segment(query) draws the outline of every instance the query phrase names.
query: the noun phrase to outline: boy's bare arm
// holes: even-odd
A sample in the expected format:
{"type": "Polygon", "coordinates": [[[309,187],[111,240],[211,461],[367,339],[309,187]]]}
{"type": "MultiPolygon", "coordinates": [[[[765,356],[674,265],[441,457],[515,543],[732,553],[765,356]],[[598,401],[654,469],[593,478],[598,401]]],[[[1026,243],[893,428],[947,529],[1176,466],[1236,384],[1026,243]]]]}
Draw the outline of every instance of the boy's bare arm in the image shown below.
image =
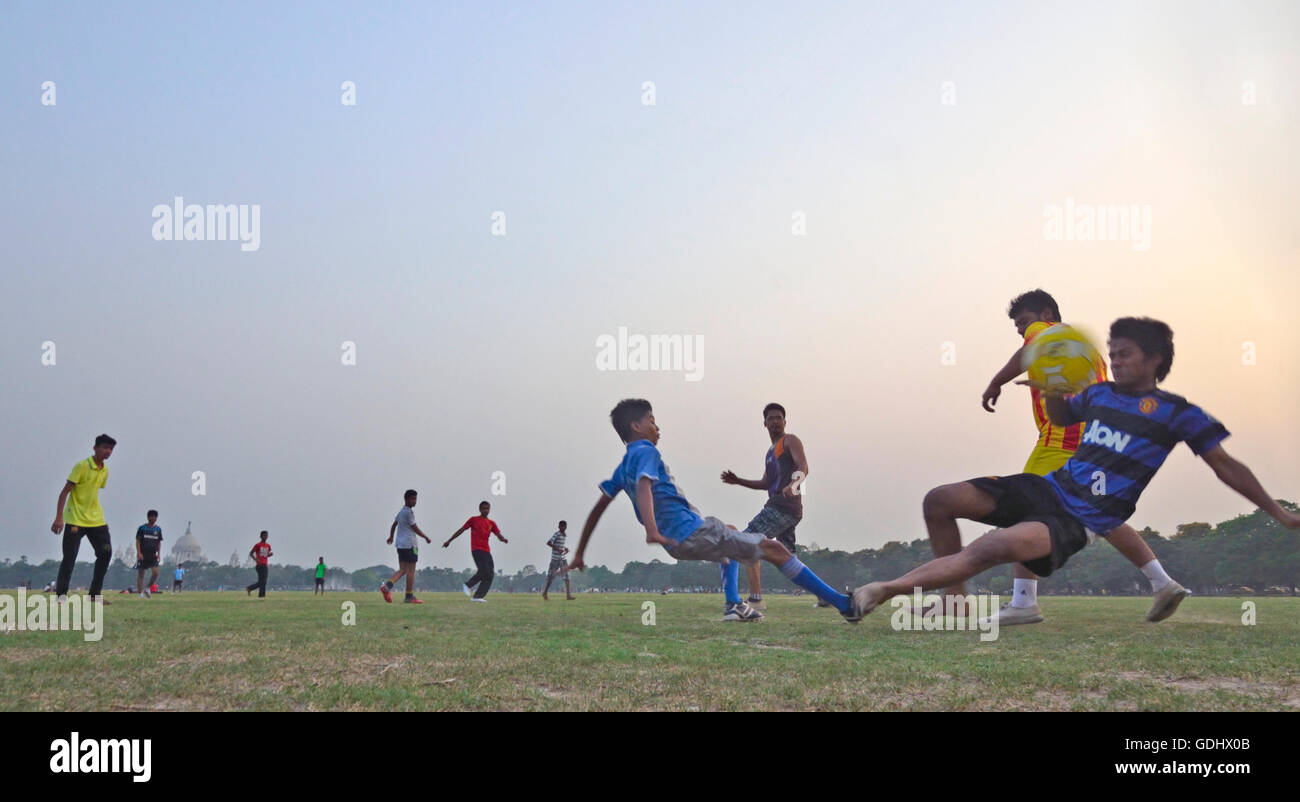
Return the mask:
{"type": "Polygon", "coordinates": [[[1000,395],[1001,387],[1024,372],[1021,360],[1024,349],[1023,345],[995,375],[984,392],[982,398],[982,404],[984,409],[989,412],[995,412],[994,407],[1000,395]]]}
{"type": "Polygon", "coordinates": [[[647,476],[643,476],[638,480],[637,489],[637,507],[646,531],[646,544],[652,544],[672,545],[673,541],[663,536],[658,530],[654,513],[653,490],[653,480],[647,476]]]}
{"type": "Polygon", "coordinates": [[[1300,528],[1300,517],[1284,509],[1270,496],[1247,466],[1226,453],[1221,446],[1217,446],[1202,457],[1222,482],[1242,495],[1283,525],[1292,528],[1300,528]]]}
{"type": "Polygon", "coordinates": [[[585,570],[584,556],[585,549],[598,522],[606,509],[613,500],[612,496],[607,496],[602,493],[589,514],[582,530],[580,541],[569,568],[580,570],[585,570]]]}
{"type": "Polygon", "coordinates": [[[57,504],[56,515],[51,527],[52,533],[59,534],[63,527],[63,513],[68,495],[75,489],[76,484],[70,481],[65,481],[65,484],[59,496],[57,504]]]}

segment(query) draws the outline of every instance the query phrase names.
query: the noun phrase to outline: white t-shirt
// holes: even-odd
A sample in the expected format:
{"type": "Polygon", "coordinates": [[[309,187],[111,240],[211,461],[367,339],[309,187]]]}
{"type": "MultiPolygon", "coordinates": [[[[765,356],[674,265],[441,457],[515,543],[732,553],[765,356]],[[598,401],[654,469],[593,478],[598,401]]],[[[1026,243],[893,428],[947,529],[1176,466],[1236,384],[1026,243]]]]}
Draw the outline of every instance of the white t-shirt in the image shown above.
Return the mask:
{"type": "Polygon", "coordinates": [[[411,549],[416,547],[416,536],[412,527],[415,523],[413,508],[404,505],[395,517],[397,528],[395,534],[395,547],[399,549],[411,549]]]}

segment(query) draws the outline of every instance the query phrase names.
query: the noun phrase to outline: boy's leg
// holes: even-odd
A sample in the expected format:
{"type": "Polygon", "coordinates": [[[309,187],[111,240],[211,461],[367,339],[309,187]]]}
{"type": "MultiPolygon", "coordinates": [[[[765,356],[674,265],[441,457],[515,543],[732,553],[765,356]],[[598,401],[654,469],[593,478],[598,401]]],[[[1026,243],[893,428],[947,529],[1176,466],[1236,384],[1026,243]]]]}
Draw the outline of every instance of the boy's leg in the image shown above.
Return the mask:
{"type": "Polygon", "coordinates": [[[750,597],[750,601],[762,600],[761,575],[761,565],[756,562],[747,565],[746,568],[750,597]]]}
{"type": "MultiPolygon", "coordinates": [[[[957,523],[958,518],[977,520],[992,514],[996,506],[996,500],[991,494],[978,488],[968,481],[936,487],[927,493],[923,502],[923,514],[932,550],[937,558],[956,554],[962,550],[960,533],[957,523]]],[[[964,580],[945,588],[945,595],[966,595],[964,580]]]]}
{"type": "Polygon", "coordinates": [[[571,585],[570,578],[567,572],[564,573],[564,578],[566,597],[567,600],[573,600],[573,596],[571,590],[571,585]]]}
{"type": "Polygon", "coordinates": [[[841,612],[847,614],[852,612],[850,597],[831,588],[787,549],[783,544],[774,539],[763,537],[760,544],[763,559],[775,565],[787,579],[802,588],[809,591],[841,612]]]}
{"type": "Polygon", "coordinates": [[[489,552],[479,551],[473,552],[476,563],[479,567],[479,573],[478,586],[473,598],[484,598],[489,591],[494,577],[494,561],[489,552]]]}
{"type": "Polygon", "coordinates": [[[87,535],[87,540],[94,549],[96,557],[89,593],[91,597],[101,595],[103,582],[112,557],[112,551],[110,534],[107,526],[99,527],[92,533],[87,535]]]}
{"type": "Polygon", "coordinates": [[[56,581],[56,594],[61,597],[66,595],[79,550],[80,542],[82,535],[80,527],[65,524],[62,543],[63,555],[56,581]]]}
{"type": "Polygon", "coordinates": [[[742,602],[738,588],[739,564],[736,560],[726,559],[720,563],[720,572],[726,606],[742,602]]]}
{"type": "Polygon", "coordinates": [[[994,566],[1006,563],[1030,561],[1049,556],[1052,552],[1052,543],[1047,524],[1036,521],[1028,521],[1003,529],[996,529],[980,537],[958,553],[936,558],[892,581],[871,583],[855,590],[854,596],[864,614],[889,598],[911,592],[918,587],[923,590],[959,586],[968,579],[994,566]]]}
{"type": "Polygon", "coordinates": [[[137,570],[137,593],[143,596],[144,580],[144,573],[145,569],[142,567],[137,570]]]}
{"type": "Polygon", "coordinates": [[[417,564],[412,563],[405,566],[406,574],[406,596],[411,598],[414,594],[415,566],[417,564]]]}
{"type": "Polygon", "coordinates": [[[1105,539],[1141,571],[1148,580],[1155,597],[1146,617],[1148,621],[1160,621],[1173,614],[1183,599],[1190,595],[1189,591],[1169,576],[1146,542],[1126,523],[1106,534],[1105,539]]]}

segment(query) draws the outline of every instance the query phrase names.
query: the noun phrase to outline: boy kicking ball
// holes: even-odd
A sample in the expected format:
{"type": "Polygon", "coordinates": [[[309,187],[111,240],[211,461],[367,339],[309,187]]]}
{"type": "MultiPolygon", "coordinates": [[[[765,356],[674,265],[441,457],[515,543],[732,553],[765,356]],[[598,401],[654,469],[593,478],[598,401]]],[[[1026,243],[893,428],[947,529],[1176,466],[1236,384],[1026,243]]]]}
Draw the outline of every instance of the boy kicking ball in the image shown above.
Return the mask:
{"type": "Polygon", "coordinates": [[[414,595],[414,584],[418,555],[416,536],[423,538],[426,542],[431,543],[430,539],[421,531],[415,521],[413,509],[417,502],[419,494],[411,488],[404,493],[404,505],[397,514],[391,526],[387,543],[393,546],[395,538],[399,564],[399,569],[390,579],[380,585],[379,589],[386,602],[391,603],[391,591],[397,581],[405,574],[406,582],[404,603],[420,604],[424,603],[414,595]]]}
{"type": "MultiPolygon", "coordinates": [[[[714,517],[702,518],[679,491],[656,446],[661,436],[649,402],[643,399],[628,399],[619,402],[611,412],[611,422],[626,447],[626,454],[610,479],[600,483],[601,494],[587,519],[569,569],[585,570],[584,553],[600,517],[621,490],[628,495],[638,521],[645,527],[647,544],[661,544],[673,559],[712,561],[725,565],[733,560],[747,565],[763,559],[775,565],[790,581],[833,606],[851,623],[860,619],[848,595],[834,591],[776,540],[756,533],[738,531],[714,517]]],[[[723,621],[755,621],[763,616],[741,600],[734,579],[727,586],[723,621]]]]}
{"type": "MultiPolygon", "coordinates": [[[[1108,334],[1113,381],[1094,384],[1074,396],[1049,395],[1045,403],[1047,413],[1056,426],[1084,424],[1082,443],[1064,467],[1044,477],[1032,474],[975,479],[930,491],[946,517],[974,519],[997,527],[954,554],[939,557],[894,580],[867,584],[853,591],[854,604],[863,616],[890,598],[914,591],[955,586],[990,568],[1005,563],[1020,563],[1038,576],[1048,576],[1100,533],[1109,533],[1131,516],[1138,498],[1176,444],[1183,441],[1210,466],[1220,480],[1288,528],[1300,528],[1300,517],[1278,506],[1246,465],[1226,454],[1220,443],[1230,435],[1222,424],[1180,396],[1156,388],[1169,373],[1174,353],[1171,330],[1165,323],[1147,318],[1121,318],[1113,323],[1108,334]]],[[[1160,620],[1172,613],[1182,595],[1158,593],[1149,621],[1160,620]]]]}

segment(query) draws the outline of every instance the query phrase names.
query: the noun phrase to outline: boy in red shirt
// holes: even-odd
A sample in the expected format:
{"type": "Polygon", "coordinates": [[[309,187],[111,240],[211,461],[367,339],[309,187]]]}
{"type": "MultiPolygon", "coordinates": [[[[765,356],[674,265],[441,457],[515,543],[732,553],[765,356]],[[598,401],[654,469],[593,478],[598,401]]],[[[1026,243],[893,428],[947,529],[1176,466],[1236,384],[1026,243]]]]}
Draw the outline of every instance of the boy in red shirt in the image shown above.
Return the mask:
{"type": "Polygon", "coordinates": [[[249,554],[256,562],[255,568],[258,580],[246,587],[246,593],[250,596],[253,590],[257,588],[259,598],[265,597],[268,568],[268,560],[273,554],[268,542],[268,532],[264,529],[260,534],[260,541],[250,550],[249,554]]]}
{"type": "Polygon", "coordinates": [[[467,529],[471,530],[471,553],[478,572],[463,587],[463,591],[474,602],[484,602],[494,575],[494,563],[490,553],[489,535],[494,534],[504,543],[508,543],[495,523],[488,516],[490,505],[487,501],[482,501],[479,506],[480,514],[467,520],[443,545],[444,549],[467,529]],[[472,590],[477,584],[477,591],[472,590]]]}

